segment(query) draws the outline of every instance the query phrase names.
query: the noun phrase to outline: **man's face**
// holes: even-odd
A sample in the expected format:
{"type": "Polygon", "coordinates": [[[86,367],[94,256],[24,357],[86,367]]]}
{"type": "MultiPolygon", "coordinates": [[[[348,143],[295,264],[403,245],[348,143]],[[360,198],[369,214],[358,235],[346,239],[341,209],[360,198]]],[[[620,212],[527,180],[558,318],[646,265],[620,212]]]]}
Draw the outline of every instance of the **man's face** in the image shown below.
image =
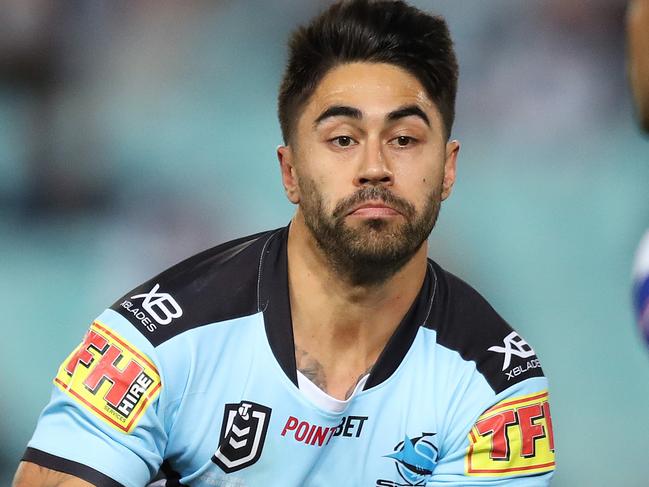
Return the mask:
{"type": "Polygon", "coordinates": [[[335,267],[358,283],[380,282],[401,268],[420,248],[435,224],[441,201],[449,195],[455,176],[455,162],[459,144],[454,141],[447,144],[439,111],[417,79],[406,71],[393,65],[360,62],[341,65],[331,70],[321,81],[297,121],[291,145],[279,149],[284,184],[290,200],[299,205],[297,218],[302,218],[319,246],[335,267]]]}

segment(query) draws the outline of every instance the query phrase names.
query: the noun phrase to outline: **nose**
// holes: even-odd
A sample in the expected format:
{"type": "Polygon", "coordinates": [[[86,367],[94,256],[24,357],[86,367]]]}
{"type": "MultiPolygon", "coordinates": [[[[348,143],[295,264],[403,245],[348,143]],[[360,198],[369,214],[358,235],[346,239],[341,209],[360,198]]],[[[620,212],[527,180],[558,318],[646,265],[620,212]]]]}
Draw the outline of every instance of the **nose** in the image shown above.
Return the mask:
{"type": "Polygon", "coordinates": [[[381,144],[378,140],[373,140],[369,138],[361,156],[362,158],[359,164],[357,172],[355,177],[354,184],[359,187],[369,185],[373,186],[380,185],[389,186],[393,184],[393,174],[388,164],[388,161],[382,149],[381,144]]]}

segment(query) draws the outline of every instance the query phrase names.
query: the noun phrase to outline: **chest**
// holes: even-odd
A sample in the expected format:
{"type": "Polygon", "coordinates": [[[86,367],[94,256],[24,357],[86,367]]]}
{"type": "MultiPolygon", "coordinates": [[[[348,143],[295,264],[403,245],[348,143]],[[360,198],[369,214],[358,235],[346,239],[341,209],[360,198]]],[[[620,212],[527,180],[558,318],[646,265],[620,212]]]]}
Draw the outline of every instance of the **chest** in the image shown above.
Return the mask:
{"type": "MultiPolygon", "coordinates": [[[[191,352],[194,357],[211,357],[189,365],[189,370],[175,372],[185,380],[183,393],[165,403],[168,435],[166,459],[181,476],[183,483],[197,486],[220,485],[297,485],[320,486],[337,482],[341,485],[395,485],[388,482],[401,482],[405,485],[414,485],[432,472],[442,446],[444,432],[438,423],[443,407],[433,384],[432,372],[420,364],[430,358],[415,353],[403,363],[391,378],[378,386],[356,394],[342,411],[334,412],[314,403],[284,374],[262,336],[251,333],[245,337],[246,348],[213,345],[213,354],[191,352]]],[[[189,346],[201,348],[204,341],[189,346]]],[[[241,344],[242,336],[233,341],[241,344]]]]}

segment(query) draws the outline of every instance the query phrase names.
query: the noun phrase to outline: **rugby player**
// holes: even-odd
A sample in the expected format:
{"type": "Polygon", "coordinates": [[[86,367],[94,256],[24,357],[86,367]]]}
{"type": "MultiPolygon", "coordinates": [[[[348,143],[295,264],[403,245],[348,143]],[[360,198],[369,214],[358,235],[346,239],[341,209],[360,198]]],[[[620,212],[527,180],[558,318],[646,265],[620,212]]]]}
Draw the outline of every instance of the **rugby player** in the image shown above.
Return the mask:
{"type": "Polygon", "coordinates": [[[354,0],[333,5],[291,37],[288,62],[279,95],[279,117],[284,143],[277,151],[285,194],[297,207],[289,226],[221,244],[172,267],[121,297],[92,323],[83,341],[62,364],[54,380],[53,396],[40,418],[17,474],[14,486],[144,486],[162,469],[166,478],[155,485],[228,486],[386,486],[429,485],[547,486],[554,471],[554,441],[546,380],[533,348],[513,330],[473,288],[428,258],[427,241],[443,201],[452,193],[460,144],[451,138],[458,69],[446,22],[401,2],[354,0]]]}

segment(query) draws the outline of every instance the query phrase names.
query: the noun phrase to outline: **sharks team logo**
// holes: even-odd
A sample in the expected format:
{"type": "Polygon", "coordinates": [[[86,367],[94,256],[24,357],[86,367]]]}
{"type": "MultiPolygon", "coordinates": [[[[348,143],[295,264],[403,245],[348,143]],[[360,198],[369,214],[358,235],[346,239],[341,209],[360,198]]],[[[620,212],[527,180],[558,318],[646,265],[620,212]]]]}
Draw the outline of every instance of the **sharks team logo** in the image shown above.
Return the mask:
{"type": "Polygon", "coordinates": [[[421,436],[411,439],[406,435],[403,441],[399,442],[395,447],[394,452],[383,456],[393,459],[399,476],[407,483],[403,484],[395,484],[389,481],[379,480],[376,485],[396,485],[415,486],[424,485],[426,481],[430,479],[437,462],[438,454],[438,449],[433,442],[433,438],[437,433],[422,433],[421,436]]]}
{"type": "Polygon", "coordinates": [[[255,403],[246,401],[239,403],[226,404],[219,442],[219,446],[212,459],[224,472],[229,473],[235,472],[256,463],[260,458],[263,448],[271,414],[271,408],[255,403]]]}

